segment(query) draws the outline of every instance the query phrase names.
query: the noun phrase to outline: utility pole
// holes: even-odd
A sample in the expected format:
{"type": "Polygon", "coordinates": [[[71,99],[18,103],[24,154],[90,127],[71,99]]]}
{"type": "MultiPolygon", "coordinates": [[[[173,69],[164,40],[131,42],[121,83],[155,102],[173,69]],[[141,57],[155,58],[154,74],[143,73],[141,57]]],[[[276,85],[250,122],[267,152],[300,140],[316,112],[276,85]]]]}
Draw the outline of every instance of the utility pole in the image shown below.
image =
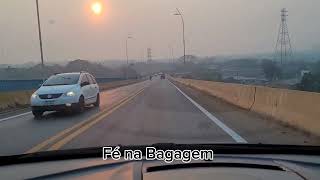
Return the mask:
{"type": "Polygon", "coordinates": [[[39,9],[39,5],[38,0],[36,0],[37,17],[38,25],[39,41],[40,49],[41,63],[41,67],[43,69],[41,69],[43,81],[45,79],[44,74],[44,66],[43,53],[42,40],[41,29],[40,16],[39,9]]]}
{"type": "Polygon", "coordinates": [[[280,55],[280,59],[281,67],[285,61],[286,63],[288,59],[288,57],[292,56],[292,48],[289,33],[287,24],[287,20],[288,12],[284,7],[281,11],[281,22],[279,28],[278,36],[276,45],[275,50],[276,57],[278,57],[278,55],[280,55]]]}
{"type": "Polygon", "coordinates": [[[186,61],[186,49],[185,34],[185,24],[183,15],[179,9],[177,8],[176,7],[177,13],[173,14],[181,17],[182,24],[182,28],[183,32],[182,31],[183,44],[184,52],[183,61],[185,65],[186,61]]]}
{"type": "Polygon", "coordinates": [[[127,60],[126,65],[126,78],[127,80],[129,76],[128,75],[129,71],[128,73],[129,69],[129,63],[128,48],[128,40],[133,38],[131,37],[133,36],[128,35],[126,39],[126,62],[127,60]]]}
{"type": "Polygon", "coordinates": [[[169,56],[169,60],[170,58],[173,65],[174,63],[174,51],[173,47],[169,45],[169,51],[170,55],[169,56]],[[171,59],[170,57],[171,55],[171,59]]]}
{"type": "Polygon", "coordinates": [[[147,48],[147,55],[148,61],[147,59],[148,63],[150,63],[152,62],[152,49],[151,48],[147,48]]]}

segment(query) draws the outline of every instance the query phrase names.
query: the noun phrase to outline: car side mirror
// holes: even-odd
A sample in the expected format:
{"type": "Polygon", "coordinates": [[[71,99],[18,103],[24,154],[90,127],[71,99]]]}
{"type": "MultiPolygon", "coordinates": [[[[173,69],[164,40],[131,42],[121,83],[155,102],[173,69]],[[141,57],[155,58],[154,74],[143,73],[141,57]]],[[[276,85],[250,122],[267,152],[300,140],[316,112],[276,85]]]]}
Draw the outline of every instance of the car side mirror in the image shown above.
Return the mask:
{"type": "Polygon", "coordinates": [[[82,87],[89,85],[89,82],[82,82],[81,84],[81,88],[82,87]]]}

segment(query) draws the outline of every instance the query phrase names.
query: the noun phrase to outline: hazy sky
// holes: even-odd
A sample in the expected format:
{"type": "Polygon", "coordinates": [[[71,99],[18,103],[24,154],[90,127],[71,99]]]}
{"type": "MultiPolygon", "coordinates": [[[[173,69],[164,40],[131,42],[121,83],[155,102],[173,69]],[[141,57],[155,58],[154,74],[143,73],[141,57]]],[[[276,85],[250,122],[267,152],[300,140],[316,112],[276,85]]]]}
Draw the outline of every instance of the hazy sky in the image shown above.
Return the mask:
{"type": "MultiPolygon", "coordinates": [[[[194,54],[203,56],[268,52],[273,52],[280,20],[280,9],[285,7],[289,10],[288,24],[294,50],[315,49],[320,49],[320,21],[319,0],[100,0],[105,4],[101,16],[94,15],[90,9],[91,3],[99,0],[39,0],[44,48],[45,61],[53,62],[76,58],[87,59],[125,59],[125,42],[128,32],[135,38],[129,40],[129,58],[140,59],[146,56],[146,47],[152,47],[154,58],[166,58],[170,56],[169,46],[173,47],[175,56],[182,56],[181,22],[179,16],[173,16],[176,7],[180,8],[184,14],[186,30],[187,54],[194,54]]],[[[7,63],[22,63],[32,61],[40,61],[35,0],[0,0],[0,64],[7,63]]]]}

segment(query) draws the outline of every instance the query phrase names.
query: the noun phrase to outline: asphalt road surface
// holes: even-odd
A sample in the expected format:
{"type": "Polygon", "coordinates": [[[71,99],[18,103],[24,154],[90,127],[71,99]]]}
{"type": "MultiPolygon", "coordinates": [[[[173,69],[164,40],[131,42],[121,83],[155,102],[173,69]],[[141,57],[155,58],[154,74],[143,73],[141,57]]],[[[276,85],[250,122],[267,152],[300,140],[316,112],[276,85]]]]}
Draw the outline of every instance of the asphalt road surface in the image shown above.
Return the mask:
{"type": "Polygon", "coordinates": [[[85,113],[77,115],[66,115],[62,113],[50,113],[40,120],[35,120],[30,113],[16,117],[0,117],[0,155],[51,150],[116,145],[146,145],[156,143],[252,143],[279,144],[320,145],[320,139],[279,123],[274,120],[266,118],[231,105],[218,99],[179,84],[173,84],[168,79],[163,80],[155,79],[104,92],[101,97],[102,105],[99,109],[90,107],[85,113]]]}
{"type": "MultiPolygon", "coordinates": [[[[29,109],[24,110],[13,114],[2,114],[0,117],[0,155],[4,155],[19,154],[27,152],[41,143],[56,135],[58,133],[83,122],[93,116],[99,113],[103,110],[122,100],[130,95],[135,93],[149,85],[149,82],[145,81],[147,82],[143,82],[110,90],[100,93],[101,103],[100,108],[88,107],[84,113],[80,114],[66,114],[62,112],[50,112],[45,114],[43,118],[39,120],[35,119],[29,109]]],[[[35,148],[38,150],[42,150],[41,148],[35,148]]]]}

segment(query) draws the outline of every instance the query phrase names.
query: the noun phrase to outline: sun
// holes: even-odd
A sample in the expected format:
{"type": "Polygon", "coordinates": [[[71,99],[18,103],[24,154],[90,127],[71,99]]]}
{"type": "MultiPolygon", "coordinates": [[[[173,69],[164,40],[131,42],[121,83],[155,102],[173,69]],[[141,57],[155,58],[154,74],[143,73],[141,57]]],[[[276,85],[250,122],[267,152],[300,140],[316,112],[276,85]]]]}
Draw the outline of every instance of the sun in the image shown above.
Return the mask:
{"type": "Polygon", "coordinates": [[[102,10],[102,4],[99,2],[95,2],[91,5],[91,9],[94,14],[99,15],[101,14],[102,10]]]}

